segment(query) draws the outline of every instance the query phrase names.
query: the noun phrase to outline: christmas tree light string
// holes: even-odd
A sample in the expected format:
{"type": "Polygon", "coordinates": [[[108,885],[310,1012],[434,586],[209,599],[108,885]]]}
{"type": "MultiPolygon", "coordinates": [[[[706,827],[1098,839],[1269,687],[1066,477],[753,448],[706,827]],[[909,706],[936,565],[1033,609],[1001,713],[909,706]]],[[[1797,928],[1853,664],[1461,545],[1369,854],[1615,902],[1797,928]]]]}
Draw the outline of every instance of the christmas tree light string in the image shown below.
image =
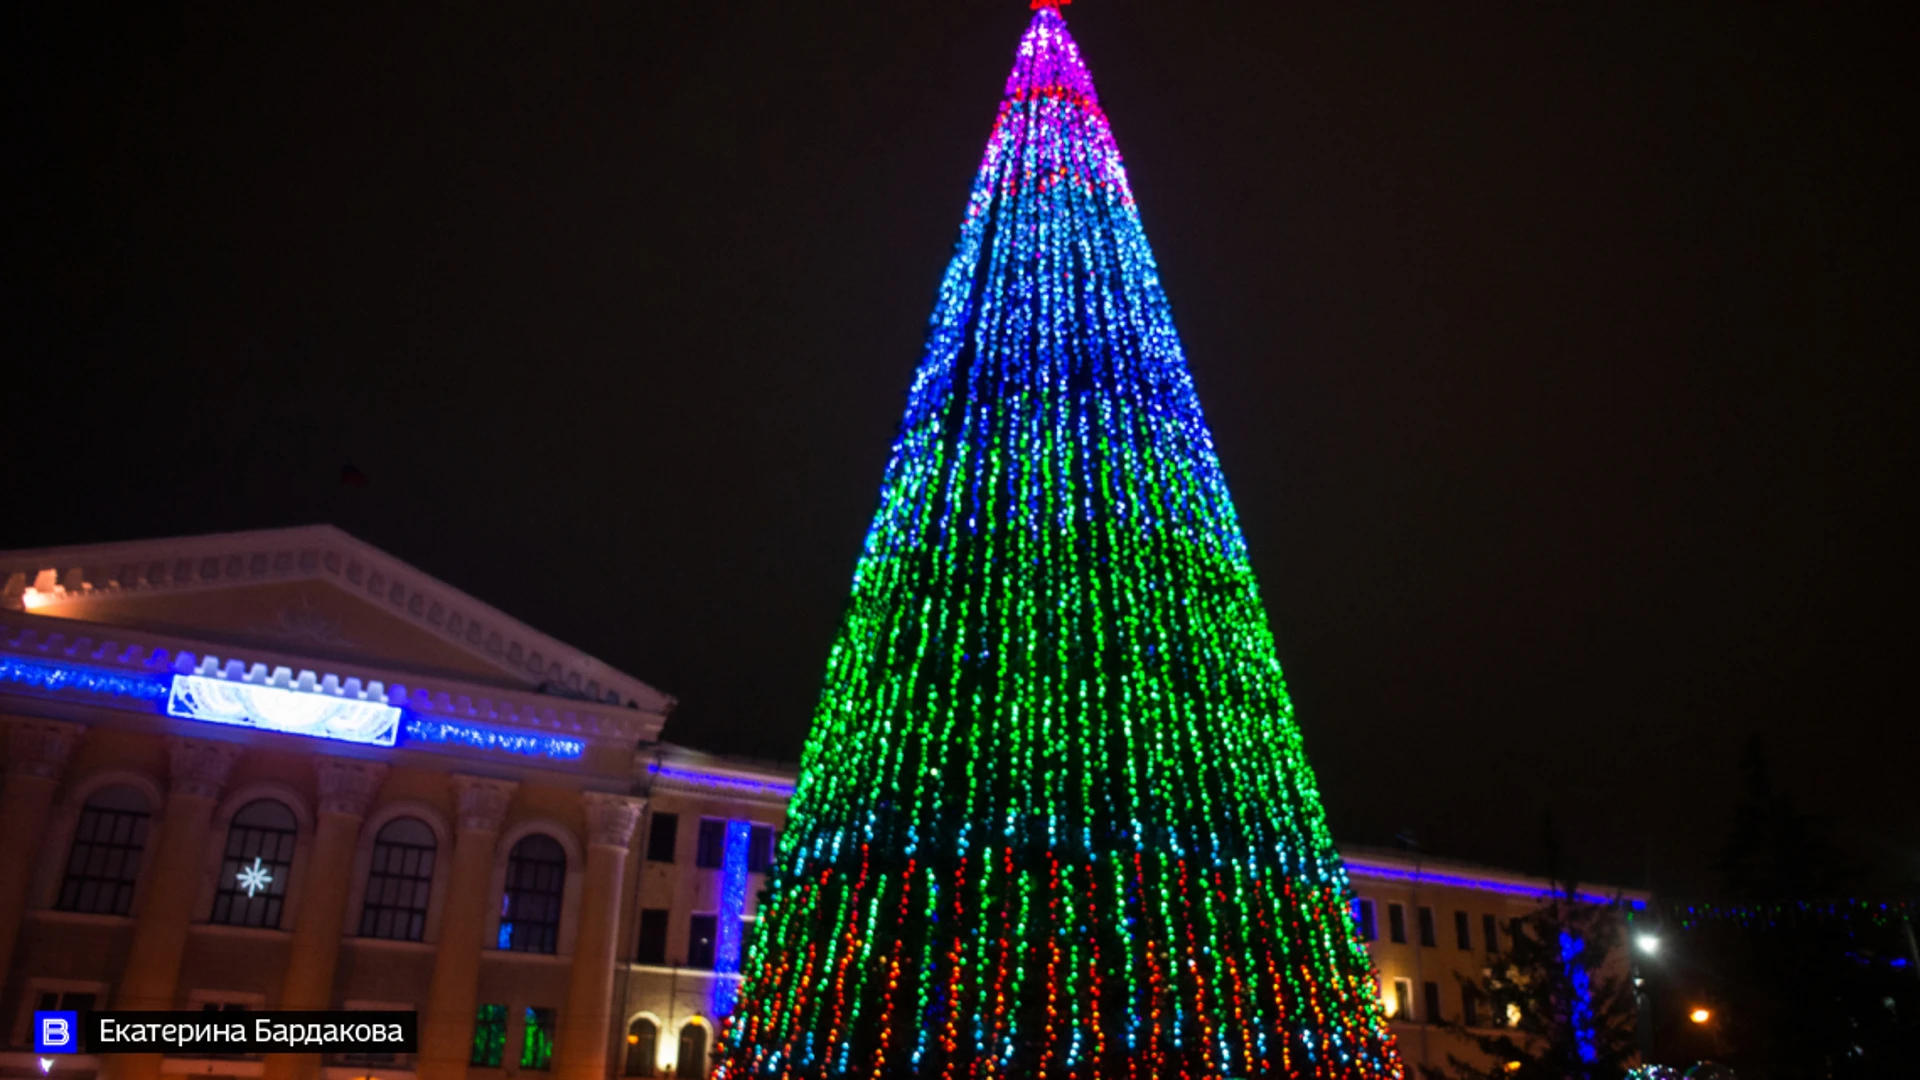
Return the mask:
{"type": "Polygon", "coordinates": [[[1239,527],[1111,129],[1056,1],[1036,0],[940,292],[825,682],[737,1009],[724,1029],[718,1076],[1020,1078],[1283,1076],[1361,1078],[1401,1076],[1367,956],[1348,917],[1349,884],[1330,840],[1239,527]]]}

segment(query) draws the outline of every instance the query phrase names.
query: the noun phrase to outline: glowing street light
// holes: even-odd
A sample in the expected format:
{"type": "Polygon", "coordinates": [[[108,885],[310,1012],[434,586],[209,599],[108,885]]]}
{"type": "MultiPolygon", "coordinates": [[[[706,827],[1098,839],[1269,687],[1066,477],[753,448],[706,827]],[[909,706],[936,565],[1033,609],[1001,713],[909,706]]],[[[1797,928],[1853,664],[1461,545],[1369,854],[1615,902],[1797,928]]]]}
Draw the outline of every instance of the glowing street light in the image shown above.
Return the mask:
{"type": "Polygon", "coordinates": [[[1695,1007],[1688,1015],[1689,1020],[1696,1025],[1703,1025],[1708,1023],[1712,1018],[1712,1012],[1708,1009],[1704,1007],[1695,1007]]]}
{"type": "Polygon", "coordinates": [[[1650,956],[1657,955],[1662,944],[1661,940],[1657,935],[1650,933],[1643,933],[1636,936],[1635,943],[1636,947],[1643,953],[1650,956]]]}

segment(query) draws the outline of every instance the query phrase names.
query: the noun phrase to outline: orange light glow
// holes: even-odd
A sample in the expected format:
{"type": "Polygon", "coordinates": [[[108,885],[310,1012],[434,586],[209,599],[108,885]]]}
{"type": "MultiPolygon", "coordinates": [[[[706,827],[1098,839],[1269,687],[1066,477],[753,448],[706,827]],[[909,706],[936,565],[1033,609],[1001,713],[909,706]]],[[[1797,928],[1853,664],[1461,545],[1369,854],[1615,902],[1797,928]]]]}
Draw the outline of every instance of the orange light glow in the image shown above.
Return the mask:
{"type": "Polygon", "coordinates": [[[1712,1014],[1709,1009],[1702,1007],[1697,1007],[1688,1014],[1690,1021],[1696,1024],[1707,1024],[1712,1018],[1712,1014]]]}

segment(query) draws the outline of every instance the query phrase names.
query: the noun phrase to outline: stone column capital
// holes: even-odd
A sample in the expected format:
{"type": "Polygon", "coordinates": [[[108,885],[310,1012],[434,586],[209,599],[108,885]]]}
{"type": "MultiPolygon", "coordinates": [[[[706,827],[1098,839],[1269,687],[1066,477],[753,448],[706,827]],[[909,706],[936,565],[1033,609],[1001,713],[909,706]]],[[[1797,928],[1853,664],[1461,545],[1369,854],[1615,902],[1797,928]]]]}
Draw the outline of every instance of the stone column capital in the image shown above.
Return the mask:
{"type": "Polygon", "coordinates": [[[233,766],[242,753],[242,747],[234,743],[174,736],[168,739],[170,788],[173,794],[218,799],[224,789],[233,766]]]}
{"type": "Polygon", "coordinates": [[[450,777],[456,797],[459,829],[493,833],[500,831],[511,797],[518,787],[518,782],[458,774],[450,777]]]}
{"type": "Polygon", "coordinates": [[[590,844],[613,846],[625,850],[629,846],[647,800],[637,797],[597,792],[584,792],[582,797],[587,819],[590,844]]]}
{"type": "Polygon", "coordinates": [[[320,811],[363,818],[369,805],[389,770],[386,764],[352,759],[321,757],[315,760],[318,783],[320,811]]]}
{"type": "Polygon", "coordinates": [[[11,774],[57,780],[61,777],[72,752],[86,729],[82,724],[36,719],[20,719],[7,723],[9,752],[6,771],[11,774]]]}

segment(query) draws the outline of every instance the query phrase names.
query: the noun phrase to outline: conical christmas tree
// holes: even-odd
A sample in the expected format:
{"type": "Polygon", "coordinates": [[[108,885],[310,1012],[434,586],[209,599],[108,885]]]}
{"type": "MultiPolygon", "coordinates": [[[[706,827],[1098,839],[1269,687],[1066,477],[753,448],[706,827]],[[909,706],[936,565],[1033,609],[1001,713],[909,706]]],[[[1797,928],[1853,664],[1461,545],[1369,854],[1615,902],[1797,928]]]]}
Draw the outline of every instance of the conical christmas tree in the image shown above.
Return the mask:
{"type": "Polygon", "coordinates": [[[720,1076],[1010,1078],[1399,1077],[1369,961],[1349,918],[1349,884],[1330,840],[1239,529],[1112,132],[1055,0],[1036,0],[944,283],[824,684],[772,890],[750,950],[738,1011],[727,1025],[720,1076]]]}

